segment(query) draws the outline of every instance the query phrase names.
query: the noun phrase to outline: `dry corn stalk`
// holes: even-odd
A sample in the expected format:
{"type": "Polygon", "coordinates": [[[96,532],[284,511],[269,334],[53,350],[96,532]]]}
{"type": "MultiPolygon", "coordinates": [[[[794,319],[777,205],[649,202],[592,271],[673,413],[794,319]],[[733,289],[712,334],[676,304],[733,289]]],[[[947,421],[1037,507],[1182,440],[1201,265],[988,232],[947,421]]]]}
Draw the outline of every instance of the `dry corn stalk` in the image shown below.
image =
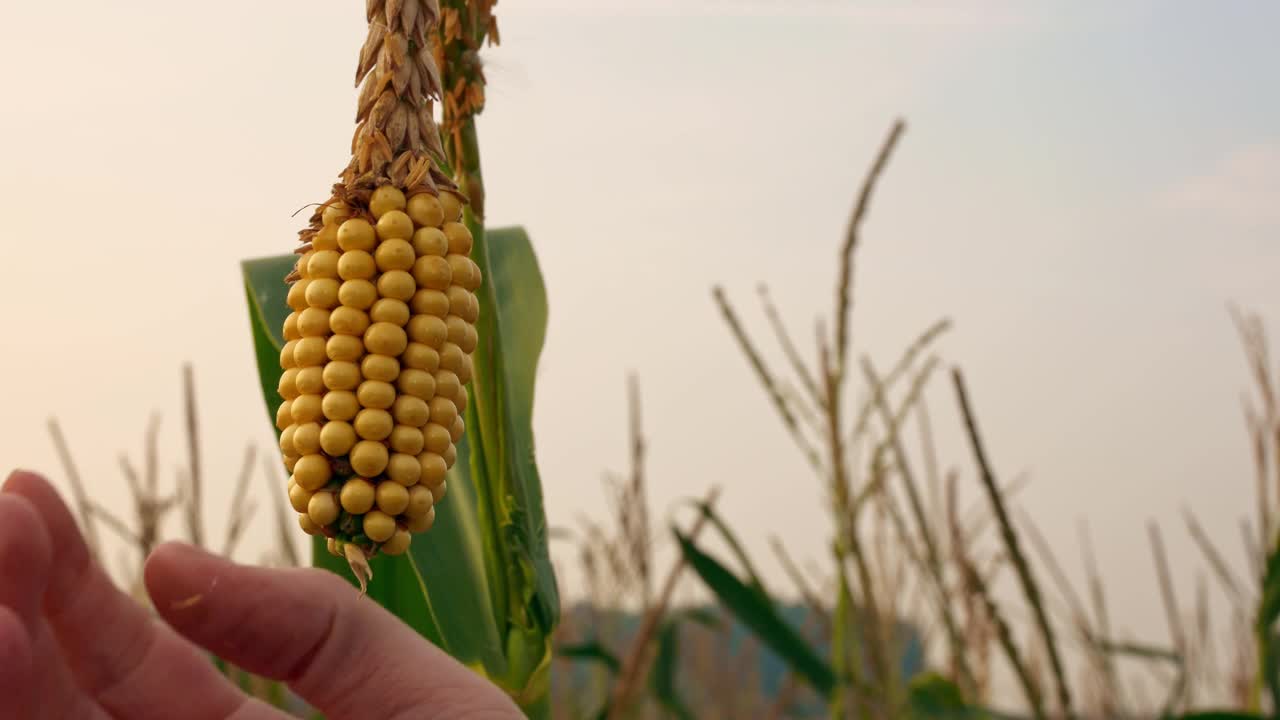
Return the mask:
{"type": "Polygon", "coordinates": [[[362,587],[371,576],[367,560],[376,554],[397,555],[407,551],[413,535],[429,529],[446,488],[445,475],[456,459],[456,444],[463,434],[479,307],[474,292],[481,283],[481,270],[470,257],[473,236],[461,220],[465,198],[441,167],[444,156],[432,106],[441,96],[440,75],[428,41],[441,12],[436,0],[368,0],[369,33],[359,57],[355,83],[360,87],[351,159],[329,197],[300,233],[299,261],[287,279],[290,314],[285,322],[279,391],[284,400],[277,419],[284,462],[291,472],[287,493],[304,532],[327,536],[330,552],[347,558],[362,587]]]}

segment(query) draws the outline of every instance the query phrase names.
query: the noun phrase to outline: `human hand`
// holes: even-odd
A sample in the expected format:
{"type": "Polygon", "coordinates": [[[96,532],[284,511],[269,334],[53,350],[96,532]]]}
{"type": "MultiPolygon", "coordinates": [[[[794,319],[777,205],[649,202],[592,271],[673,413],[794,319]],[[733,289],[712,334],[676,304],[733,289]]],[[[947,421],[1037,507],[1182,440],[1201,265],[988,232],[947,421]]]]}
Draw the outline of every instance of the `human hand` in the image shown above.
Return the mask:
{"type": "Polygon", "coordinates": [[[163,622],[117,589],[91,556],[70,512],[47,481],[32,473],[14,472],[0,490],[0,719],[33,720],[46,718],[158,720],[283,720],[290,716],[244,694],[216,670],[202,648],[255,674],[282,681],[332,720],[390,720],[462,718],[492,720],[523,717],[508,696],[413,632],[400,620],[332,574],[315,569],[266,569],[241,566],[184,544],[168,543],[155,550],[145,565],[145,586],[163,622]]]}

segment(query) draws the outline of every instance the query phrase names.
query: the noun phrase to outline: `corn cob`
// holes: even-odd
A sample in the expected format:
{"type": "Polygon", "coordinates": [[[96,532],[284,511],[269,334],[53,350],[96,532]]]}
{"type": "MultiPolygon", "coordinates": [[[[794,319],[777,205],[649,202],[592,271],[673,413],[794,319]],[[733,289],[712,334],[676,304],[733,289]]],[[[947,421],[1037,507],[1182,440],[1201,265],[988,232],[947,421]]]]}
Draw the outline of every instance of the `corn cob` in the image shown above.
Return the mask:
{"type": "Polygon", "coordinates": [[[413,535],[430,529],[447,488],[446,473],[456,460],[456,446],[463,434],[479,307],[474,293],[481,283],[481,270],[471,258],[472,235],[462,220],[465,197],[439,166],[443,154],[432,108],[440,93],[438,72],[427,40],[440,12],[435,0],[369,0],[367,9],[370,28],[357,68],[356,83],[361,86],[351,160],[329,197],[300,233],[299,259],[289,278],[288,304],[292,311],[285,321],[279,392],[284,401],[277,417],[283,461],[291,473],[287,493],[304,533],[325,535],[330,552],[348,559],[362,586],[371,576],[367,560],[376,554],[397,555],[408,551],[413,535]]]}

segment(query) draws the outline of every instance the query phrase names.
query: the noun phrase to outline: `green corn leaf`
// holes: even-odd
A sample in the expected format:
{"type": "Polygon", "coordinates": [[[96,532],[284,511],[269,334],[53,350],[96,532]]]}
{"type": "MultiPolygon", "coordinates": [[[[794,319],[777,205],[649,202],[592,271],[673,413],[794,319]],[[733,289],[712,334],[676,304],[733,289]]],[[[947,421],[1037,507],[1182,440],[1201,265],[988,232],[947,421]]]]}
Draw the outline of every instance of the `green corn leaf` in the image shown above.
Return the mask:
{"type": "MultiPolygon", "coordinates": [[[[596,640],[581,643],[566,645],[557,648],[555,652],[557,656],[566,659],[597,663],[605,667],[611,676],[615,676],[621,671],[621,661],[610,651],[596,640]]],[[[587,715],[595,720],[606,720],[610,713],[610,700],[607,693],[604,702],[598,710],[587,715]]]]}
{"type": "Polygon", "coordinates": [[[282,336],[283,324],[290,311],[286,303],[288,287],[283,280],[295,264],[298,256],[291,254],[245,261],[241,264],[257,367],[270,425],[278,437],[280,431],[275,429],[276,413],[283,401],[277,391],[282,371],[280,364],[280,352],[284,343],[282,336]]]}
{"type": "Polygon", "coordinates": [[[595,662],[602,665],[613,674],[617,674],[621,668],[621,662],[614,654],[597,641],[586,642],[566,645],[559,647],[556,651],[557,656],[568,659],[595,662]]]}
{"type": "Polygon", "coordinates": [[[702,500],[691,499],[686,502],[698,510],[720,534],[728,546],[732,554],[747,575],[747,584],[760,593],[767,596],[768,592],[753,565],[742,544],[736,535],[712,505],[702,500]]]}
{"type": "Polygon", "coordinates": [[[1261,675],[1271,693],[1273,706],[1280,710],[1280,643],[1278,643],[1274,627],[1280,616],[1280,546],[1275,546],[1268,555],[1264,575],[1262,579],[1262,591],[1255,623],[1255,631],[1261,675]]]}
{"type": "Polygon", "coordinates": [[[939,674],[930,672],[922,674],[912,679],[909,684],[907,701],[909,716],[912,720],[931,720],[935,719],[962,720],[977,720],[988,716],[971,708],[966,704],[958,686],[939,674]]]}
{"type": "Polygon", "coordinates": [[[773,602],[766,594],[742,581],[716,560],[696,547],[689,538],[673,527],[672,531],[679,545],[683,558],[725,607],[731,612],[767,646],[789,665],[789,669],[804,679],[824,698],[830,698],[835,685],[834,673],[829,665],[819,657],[800,634],[779,615],[773,602]]]}
{"type": "Polygon", "coordinates": [[[663,622],[657,638],[657,649],[649,680],[654,697],[671,716],[683,719],[691,719],[695,717],[680,698],[677,686],[679,658],[679,632],[683,622],[694,622],[709,627],[717,627],[719,623],[715,615],[705,608],[691,608],[686,610],[675,612],[663,622]]]}
{"type": "Polygon", "coordinates": [[[684,720],[693,720],[694,716],[685,705],[678,693],[675,669],[678,663],[677,659],[679,650],[679,624],[668,620],[663,625],[657,637],[657,649],[650,678],[650,684],[653,694],[670,716],[684,720]]]}
{"type": "Polygon", "coordinates": [[[559,617],[559,598],[548,546],[548,534],[539,475],[535,462],[532,423],[535,377],[545,335],[548,310],[545,288],[530,240],[522,228],[481,229],[468,211],[467,220],[475,241],[472,257],[485,275],[480,291],[481,313],[476,326],[481,341],[474,354],[475,380],[466,419],[471,451],[468,462],[477,492],[477,512],[491,606],[504,643],[507,666],[502,682],[524,707],[547,694],[552,653],[550,639],[559,617]]]}

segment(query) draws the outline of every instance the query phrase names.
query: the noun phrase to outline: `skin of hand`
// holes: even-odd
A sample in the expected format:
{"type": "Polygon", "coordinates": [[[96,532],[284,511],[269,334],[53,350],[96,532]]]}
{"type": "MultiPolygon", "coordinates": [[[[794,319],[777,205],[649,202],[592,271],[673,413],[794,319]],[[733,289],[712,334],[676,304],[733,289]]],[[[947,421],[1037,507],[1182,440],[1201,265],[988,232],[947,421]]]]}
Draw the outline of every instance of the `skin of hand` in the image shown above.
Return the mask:
{"type": "Polygon", "coordinates": [[[238,565],[185,544],[169,543],[158,547],[145,563],[144,576],[155,614],[118,590],[92,558],[71,513],[46,479],[22,470],[10,475],[0,491],[0,719],[130,720],[285,720],[288,715],[244,694],[215,669],[209,652],[256,674],[282,681],[332,720],[376,720],[443,719],[502,720],[524,716],[504,693],[413,632],[407,625],[333,574],[317,569],[266,569],[238,565]]]}

